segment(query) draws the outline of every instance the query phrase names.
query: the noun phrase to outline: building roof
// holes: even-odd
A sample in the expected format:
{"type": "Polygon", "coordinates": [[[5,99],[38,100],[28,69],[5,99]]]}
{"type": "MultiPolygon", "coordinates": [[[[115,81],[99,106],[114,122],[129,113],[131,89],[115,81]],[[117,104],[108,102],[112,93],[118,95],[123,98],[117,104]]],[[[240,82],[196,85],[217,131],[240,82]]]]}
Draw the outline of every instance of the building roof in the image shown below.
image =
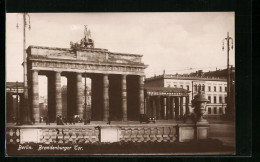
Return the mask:
{"type": "Polygon", "coordinates": [[[153,76],[155,77],[146,78],[145,81],[150,81],[164,79],[172,79],[187,80],[202,80],[217,81],[226,81],[226,78],[222,77],[217,77],[201,76],[190,75],[184,74],[183,75],[177,74],[162,74],[164,75],[153,76]]]}
{"type": "MultiPolygon", "coordinates": [[[[199,70],[195,72],[187,74],[165,74],[165,73],[161,75],[154,76],[154,77],[147,78],[144,80],[148,82],[150,81],[164,79],[171,79],[188,80],[193,80],[218,81],[226,81],[227,79],[227,69],[221,69],[214,71],[204,72],[201,70],[199,70]]],[[[235,74],[235,67],[232,67],[230,71],[231,71],[231,76],[235,74]]]]}

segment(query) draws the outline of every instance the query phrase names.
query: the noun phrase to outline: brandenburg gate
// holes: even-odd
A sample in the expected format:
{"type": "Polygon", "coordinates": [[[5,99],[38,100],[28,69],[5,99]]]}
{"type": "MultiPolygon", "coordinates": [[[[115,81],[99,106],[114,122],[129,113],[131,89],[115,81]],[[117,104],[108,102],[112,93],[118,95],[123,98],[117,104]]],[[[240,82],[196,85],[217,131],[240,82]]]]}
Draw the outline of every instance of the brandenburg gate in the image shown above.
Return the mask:
{"type": "Polygon", "coordinates": [[[82,119],[84,116],[83,88],[82,77],[87,77],[91,79],[92,99],[91,110],[86,112],[85,116],[90,116],[91,120],[107,121],[110,117],[111,120],[120,120],[124,121],[131,120],[138,120],[139,114],[144,114],[144,91],[143,87],[144,83],[144,70],[147,66],[141,61],[142,55],[132,54],[127,54],[110,52],[106,49],[102,49],[84,46],[85,47],[75,46],[72,43],[72,48],[56,48],[36,46],[29,46],[27,50],[28,74],[28,79],[30,91],[29,93],[30,109],[31,119],[36,122],[39,122],[40,118],[39,113],[39,96],[38,75],[44,75],[48,77],[48,115],[50,122],[54,122],[58,115],[64,116],[68,118],[76,114],[82,119]],[[67,114],[62,114],[62,101],[61,80],[61,76],[65,76],[67,79],[67,106],[68,104],[67,114]]]}

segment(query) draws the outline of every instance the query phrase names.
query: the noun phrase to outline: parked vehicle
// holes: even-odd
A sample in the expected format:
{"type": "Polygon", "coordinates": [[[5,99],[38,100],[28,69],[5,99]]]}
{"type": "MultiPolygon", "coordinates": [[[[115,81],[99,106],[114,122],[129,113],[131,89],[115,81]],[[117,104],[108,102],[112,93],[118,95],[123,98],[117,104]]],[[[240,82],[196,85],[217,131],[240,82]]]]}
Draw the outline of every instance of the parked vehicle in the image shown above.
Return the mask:
{"type": "Polygon", "coordinates": [[[147,114],[141,114],[139,119],[140,123],[144,122],[147,123],[151,123],[149,122],[155,123],[156,122],[155,117],[148,116],[147,114]]]}

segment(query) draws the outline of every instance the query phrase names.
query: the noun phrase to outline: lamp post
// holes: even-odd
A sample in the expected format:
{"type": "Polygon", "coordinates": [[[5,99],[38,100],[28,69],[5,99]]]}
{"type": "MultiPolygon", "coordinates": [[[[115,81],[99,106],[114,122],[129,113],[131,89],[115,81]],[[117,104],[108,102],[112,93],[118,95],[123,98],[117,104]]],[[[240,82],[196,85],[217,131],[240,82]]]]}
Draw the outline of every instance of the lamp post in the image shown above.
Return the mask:
{"type": "MultiPolygon", "coordinates": [[[[27,64],[26,46],[26,35],[27,21],[26,17],[27,19],[28,17],[29,21],[28,25],[29,24],[28,28],[30,31],[31,27],[30,22],[30,17],[28,13],[22,13],[23,17],[23,64],[22,62],[24,72],[23,76],[24,86],[23,102],[24,114],[22,116],[26,118],[22,119],[24,123],[25,122],[30,123],[30,119],[29,110],[28,105],[29,107],[28,100],[28,87],[27,64]]],[[[20,14],[17,14],[17,26],[16,24],[17,29],[19,28],[18,21],[18,15],[20,14]]]]}
{"type": "Polygon", "coordinates": [[[228,114],[226,115],[231,115],[232,111],[231,113],[230,100],[230,76],[229,63],[229,59],[230,43],[230,39],[231,41],[231,49],[233,49],[233,38],[229,36],[229,32],[227,32],[227,36],[228,37],[224,38],[222,48],[223,51],[224,49],[224,42],[226,39],[227,45],[226,49],[227,47],[227,108],[228,114]]]}
{"type": "Polygon", "coordinates": [[[16,81],[16,125],[20,125],[20,119],[19,114],[20,116],[19,107],[19,103],[18,96],[19,98],[18,91],[18,81],[16,81]]]}

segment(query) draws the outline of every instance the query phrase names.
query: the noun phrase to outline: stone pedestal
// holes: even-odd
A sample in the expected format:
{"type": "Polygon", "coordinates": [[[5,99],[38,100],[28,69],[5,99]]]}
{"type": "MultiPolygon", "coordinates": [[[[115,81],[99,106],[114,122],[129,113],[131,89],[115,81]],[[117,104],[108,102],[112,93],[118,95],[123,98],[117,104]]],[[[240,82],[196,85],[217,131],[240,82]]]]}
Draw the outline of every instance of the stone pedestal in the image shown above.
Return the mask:
{"type": "Polygon", "coordinates": [[[178,134],[178,138],[179,136],[178,141],[181,142],[186,142],[193,141],[195,138],[195,129],[196,129],[194,124],[182,124],[177,126],[178,132],[177,130],[178,134]]]}
{"type": "Polygon", "coordinates": [[[205,123],[203,124],[196,124],[196,137],[195,135],[196,140],[204,140],[208,139],[209,129],[209,124],[205,123]]]}
{"type": "Polygon", "coordinates": [[[100,141],[103,142],[107,142],[111,143],[120,141],[119,140],[119,137],[118,128],[116,127],[101,127],[100,132],[101,130],[101,136],[100,141]]]}
{"type": "Polygon", "coordinates": [[[186,142],[200,140],[204,140],[208,139],[209,129],[209,124],[207,123],[200,124],[196,123],[198,124],[179,124],[177,127],[177,131],[178,141],[181,142],[186,142]]]}
{"type": "Polygon", "coordinates": [[[157,102],[156,100],[157,106],[156,107],[157,109],[156,112],[157,110],[156,117],[157,120],[161,119],[161,109],[160,96],[155,97],[157,98],[157,102]]]}

